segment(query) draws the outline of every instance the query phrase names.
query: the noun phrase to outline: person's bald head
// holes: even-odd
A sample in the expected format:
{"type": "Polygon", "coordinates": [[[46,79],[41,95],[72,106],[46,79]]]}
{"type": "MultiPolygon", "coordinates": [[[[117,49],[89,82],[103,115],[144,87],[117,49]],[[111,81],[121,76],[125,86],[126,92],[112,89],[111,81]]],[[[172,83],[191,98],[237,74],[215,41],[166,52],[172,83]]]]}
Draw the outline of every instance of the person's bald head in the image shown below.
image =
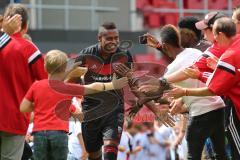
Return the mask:
{"type": "Polygon", "coordinates": [[[221,18],[216,21],[213,26],[213,32],[215,41],[217,42],[219,46],[226,49],[231,45],[234,40],[234,38],[236,34],[236,26],[232,19],[224,17],[225,18],[221,18]]]}
{"type": "Polygon", "coordinates": [[[222,17],[224,18],[221,18],[215,21],[214,25],[213,26],[213,31],[214,35],[220,35],[218,34],[223,33],[226,37],[230,38],[236,35],[236,28],[235,24],[232,19],[226,17],[222,17]]]}

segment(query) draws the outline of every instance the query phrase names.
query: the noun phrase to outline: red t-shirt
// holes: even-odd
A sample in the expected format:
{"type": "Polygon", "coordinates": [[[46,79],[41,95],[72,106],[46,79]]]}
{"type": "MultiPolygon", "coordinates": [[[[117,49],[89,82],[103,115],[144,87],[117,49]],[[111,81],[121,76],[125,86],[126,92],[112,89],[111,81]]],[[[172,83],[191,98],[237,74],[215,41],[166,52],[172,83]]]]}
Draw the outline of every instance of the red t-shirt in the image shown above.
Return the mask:
{"type": "Polygon", "coordinates": [[[63,94],[66,90],[63,89],[66,88],[77,88],[78,92],[78,95],[83,95],[84,91],[84,90],[83,86],[72,84],[66,84],[66,87],[63,82],[57,81],[51,81],[51,83],[50,84],[48,79],[44,79],[44,80],[33,82],[35,83],[31,86],[26,95],[25,98],[34,103],[34,123],[33,132],[47,130],[62,130],[68,132],[69,119],[70,115],[69,108],[71,105],[72,95],[70,92],[67,94],[63,94]],[[60,92],[56,91],[55,87],[60,89],[62,93],[58,93],[60,92]]]}
{"type": "Polygon", "coordinates": [[[207,84],[209,89],[214,93],[217,95],[223,95],[231,99],[235,107],[236,112],[239,119],[240,121],[240,73],[238,70],[240,67],[240,39],[237,39],[224,53],[221,57],[219,61],[216,69],[211,77],[209,77],[207,84]]]}
{"type": "MultiPolygon", "coordinates": [[[[201,74],[201,76],[199,77],[199,81],[200,80],[205,83],[213,71],[212,69],[207,66],[207,62],[206,59],[208,58],[203,56],[196,62],[195,62],[194,66],[195,66],[200,70],[201,74]]],[[[213,45],[206,50],[203,54],[204,55],[208,56],[208,57],[212,57],[214,56],[218,58],[220,58],[223,53],[224,53],[225,49],[221,48],[216,44],[218,43],[214,43],[213,45]]]]}

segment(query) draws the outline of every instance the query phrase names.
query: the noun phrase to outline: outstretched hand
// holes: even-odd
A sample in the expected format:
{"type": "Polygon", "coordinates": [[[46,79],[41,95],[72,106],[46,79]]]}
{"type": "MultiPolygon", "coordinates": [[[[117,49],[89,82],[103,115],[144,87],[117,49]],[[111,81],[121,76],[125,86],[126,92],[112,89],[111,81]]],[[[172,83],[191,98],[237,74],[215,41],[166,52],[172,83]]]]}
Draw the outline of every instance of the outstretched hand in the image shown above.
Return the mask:
{"type": "Polygon", "coordinates": [[[188,77],[193,79],[197,79],[201,76],[201,72],[199,70],[196,66],[190,66],[192,67],[185,68],[183,71],[188,77]]]}
{"type": "Polygon", "coordinates": [[[186,89],[184,88],[178,87],[176,86],[175,85],[173,89],[164,91],[164,98],[168,98],[166,99],[171,98],[169,99],[174,98],[179,98],[185,96],[186,96],[186,89]]]}
{"type": "Polygon", "coordinates": [[[128,83],[128,78],[126,77],[124,77],[117,79],[116,75],[114,72],[112,80],[113,88],[116,89],[121,89],[127,85],[128,83]]]}
{"type": "Polygon", "coordinates": [[[22,19],[21,15],[17,14],[11,17],[8,17],[4,18],[2,22],[2,26],[1,26],[3,30],[3,31],[10,35],[20,31],[21,29],[22,19]]]}
{"type": "Polygon", "coordinates": [[[158,108],[158,112],[156,114],[155,112],[156,118],[156,120],[159,121],[167,127],[173,127],[175,125],[175,121],[171,115],[169,114],[169,110],[168,106],[167,108],[165,107],[161,107],[163,108],[158,108]]]}

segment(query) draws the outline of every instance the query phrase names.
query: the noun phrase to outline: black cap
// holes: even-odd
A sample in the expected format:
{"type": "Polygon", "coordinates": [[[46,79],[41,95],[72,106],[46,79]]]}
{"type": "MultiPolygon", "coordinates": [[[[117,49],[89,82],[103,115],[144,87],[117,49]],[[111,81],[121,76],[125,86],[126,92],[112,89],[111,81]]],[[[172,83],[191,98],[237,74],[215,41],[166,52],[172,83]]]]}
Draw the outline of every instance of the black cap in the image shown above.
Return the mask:
{"type": "Polygon", "coordinates": [[[189,17],[184,17],[180,19],[178,23],[178,27],[182,29],[183,28],[185,28],[191,30],[195,33],[199,40],[201,37],[201,31],[196,28],[195,23],[196,23],[200,20],[198,18],[191,16],[187,16],[189,17]]]}

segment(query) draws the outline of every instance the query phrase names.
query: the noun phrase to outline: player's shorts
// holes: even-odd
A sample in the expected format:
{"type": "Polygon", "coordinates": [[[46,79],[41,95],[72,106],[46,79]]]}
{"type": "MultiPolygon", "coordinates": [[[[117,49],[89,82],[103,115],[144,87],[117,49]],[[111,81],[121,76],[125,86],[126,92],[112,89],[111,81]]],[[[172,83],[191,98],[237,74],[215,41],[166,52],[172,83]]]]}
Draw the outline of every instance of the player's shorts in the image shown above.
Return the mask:
{"type": "Polygon", "coordinates": [[[118,105],[117,109],[103,117],[87,122],[83,122],[82,125],[82,133],[83,139],[87,152],[96,152],[100,150],[103,144],[103,140],[114,140],[119,142],[122,133],[124,120],[124,109],[123,105],[118,105]]]}

